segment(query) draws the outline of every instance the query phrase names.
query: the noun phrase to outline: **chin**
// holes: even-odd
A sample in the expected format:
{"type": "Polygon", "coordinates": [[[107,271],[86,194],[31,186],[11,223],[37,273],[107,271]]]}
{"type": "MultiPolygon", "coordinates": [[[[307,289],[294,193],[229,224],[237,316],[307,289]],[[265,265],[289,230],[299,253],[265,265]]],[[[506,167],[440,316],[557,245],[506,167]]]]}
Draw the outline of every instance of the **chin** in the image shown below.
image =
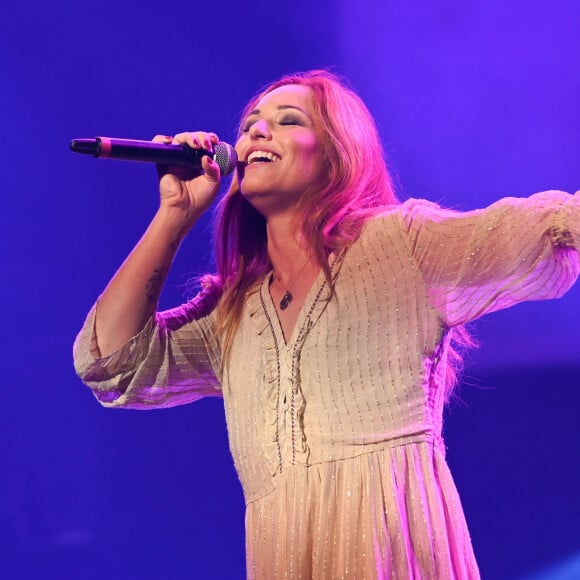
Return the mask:
{"type": "Polygon", "coordinates": [[[283,200],[280,195],[269,190],[252,190],[248,193],[245,193],[241,190],[242,195],[258,213],[267,219],[276,215],[291,214],[296,205],[296,201],[289,203],[288,199],[283,200]]]}
{"type": "Polygon", "coordinates": [[[273,184],[265,182],[263,179],[252,179],[251,177],[245,176],[239,185],[241,193],[246,199],[250,200],[255,197],[273,196],[278,197],[280,189],[273,184]]]}
{"type": "Polygon", "coordinates": [[[267,191],[263,190],[255,189],[245,190],[240,187],[240,192],[243,198],[254,207],[257,211],[263,215],[265,215],[266,208],[272,204],[272,196],[267,191]]]}
{"type": "Polygon", "coordinates": [[[258,188],[240,187],[240,191],[243,197],[251,203],[255,199],[260,199],[273,194],[265,188],[258,188]]]}

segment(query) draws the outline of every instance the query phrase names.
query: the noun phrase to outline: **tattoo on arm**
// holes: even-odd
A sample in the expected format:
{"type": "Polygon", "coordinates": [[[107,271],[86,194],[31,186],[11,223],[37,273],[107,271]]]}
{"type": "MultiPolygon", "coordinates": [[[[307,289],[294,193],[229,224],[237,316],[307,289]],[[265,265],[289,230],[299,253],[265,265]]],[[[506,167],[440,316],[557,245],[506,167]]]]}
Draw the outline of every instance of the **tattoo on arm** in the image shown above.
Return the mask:
{"type": "Polygon", "coordinates": [[[152,303],[156,303],[158,301],[162,288],[165,278],[165,273],[159,269],[155,269],[153,274],[147,283],[145,288],[146,292],[147,299],[152,303]]]}

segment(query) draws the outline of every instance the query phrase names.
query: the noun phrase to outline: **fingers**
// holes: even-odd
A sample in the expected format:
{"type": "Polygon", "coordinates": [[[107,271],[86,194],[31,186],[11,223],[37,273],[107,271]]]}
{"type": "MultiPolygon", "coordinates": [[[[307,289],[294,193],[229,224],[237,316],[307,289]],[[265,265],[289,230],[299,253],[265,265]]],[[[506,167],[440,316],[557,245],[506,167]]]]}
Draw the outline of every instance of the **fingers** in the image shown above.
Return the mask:
{"type": "Polygon", "coordinates": [[[205,174],[207,179],[217,184],[220,181],[221,173],[219,166],[212,158],[208,156],[204,156],[202,159],[202,168],[205,174]]]}
{"type": "Polygon", "coordinates": [[[174,136],[161,135],[157,135],[151,140],[155,142],[171,144],[185,144],[192,148],[199,148],[212,151],[215,144],[219,143],[219,137],[214,132],[187,132],[179,133],[174,136]]]}
{"type": "Polygon", "coordinates": [[[209,151],[213,151],[213,146],[219,142],[219,138],[215,133],[203,132],[183,132],[185,133],[180,133],[174,136],[172,142],[175,144],[184,144],[189,146],[189,147],[198,149],[200,148],[209,151]]]}
{"type": "Polygon", "coordinates": [[[154,142],[171,144],[173,140],[173,136],[160,135],[156,135],[152,140],[154,142]]]}
{"type": "MultiPolygon", "coordinates": [[[[219,141],[219,137],[214,132],[207,132],[200,131],[196,132],[185,132],[179,133],[173,136],[161,135],[156,135],[152,140],[153,142],[169,144],[175,144],[186,145],[194,149],[204,149],[202,150],[213,152],[214,147],[219,141]]],[[[220,170],[218,165],[208,156],[202,157],[202,168],[208,180],[219,184],[220,178],[220,170]]],[[[183,168],[163,166],[158,166],[158,173],[160,177],[167,173],[172,173],[182,180],[195,178],[200,173],[193,173],[189,170],[183,168]]]]}

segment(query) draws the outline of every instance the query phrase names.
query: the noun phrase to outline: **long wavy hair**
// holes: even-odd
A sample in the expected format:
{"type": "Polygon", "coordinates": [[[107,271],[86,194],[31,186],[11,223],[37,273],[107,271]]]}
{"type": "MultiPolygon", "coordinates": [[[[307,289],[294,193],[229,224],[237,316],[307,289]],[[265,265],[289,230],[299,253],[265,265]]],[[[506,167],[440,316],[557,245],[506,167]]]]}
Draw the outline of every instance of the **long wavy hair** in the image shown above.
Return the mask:
{"type": "MultiPolygon", "coordinates": [[[[241,124],[264,96],[279,87],[287,85],[302,85],[311,89],[313,100],[313,119],[320,143],[326,179],[323,185],[310,188],[302,194],[296,210],[297,225],[304,240],[329,279],[330,273],[328,258],[329,253],[343,248],[358,237],[366,220],[386,206],[397,203],[390,176],[383,155],[383,150],[375,123],[365,104],[342,80],[328,71],[316,70],[284,76],[261,91],[246,105],[241,117],[241,124]]],[[[226,356],[240,320],[247,293],[257,285],[272,266],[267,251],[266,220],[242,195],[237,177],[234,175],[230,188],[218,205],[215,226],[215,253],[217,274],[204,277],[203,283],[222,294],[217,309],[217,330],[222,339],[226,356]]]]}
{"type": "MultiPolygon", "coordinates": [[[[324,184],[312,187],[303,193],[296,209],[296,222],[301,235],[330,282],[329,253],[343,249],[358,238],[366,221],[390,206],[398,203],[375,122],[363,101],[341,78],[327,71],[315,70],[284,76],[259,92],[247,105],[242,113],[239,133],[246,118],[264,96],[283,85],[301,85],[310,88],[313,99],[313,119],[321,147],[326,178],[324,184]]],[[[245,198],[240,191],[238,179],[235,175],[229,189],[218,205],[215,222],[215,253],[217,273],[203,277],[202,284],[213,296],[218,295],[216,331],[222,342],[222,365],[227,361],[233,338],[240,322],[247,294],[259,284],[272,267],[267,250],[266,220],[245,198]]]]}

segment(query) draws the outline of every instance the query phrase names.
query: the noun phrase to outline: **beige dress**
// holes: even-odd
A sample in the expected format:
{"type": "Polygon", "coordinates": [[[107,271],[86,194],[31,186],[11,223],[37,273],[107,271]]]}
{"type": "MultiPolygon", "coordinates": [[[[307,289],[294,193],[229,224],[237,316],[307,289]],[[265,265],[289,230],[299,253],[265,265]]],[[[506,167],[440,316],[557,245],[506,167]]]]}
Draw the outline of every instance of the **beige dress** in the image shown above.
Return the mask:
{"type": "Polygon", "coordinates": [[[94,314],[92,310],[74,346],[77,372],[105,406],[144,409],[189,403],[209,394],[224,397],[231,450],[246,498],[247,568],[248,578],[271,579],[479,578],[479,574],[458,495],[447,465],[441,434],[450,328],[523,300],[557,298],[571,286],[579,273],[580,197],[550,191],[525,199],[504,199],[484,210],[464,213],[451,212],[426,201],[411,200],[369,221],[357,241],[332,259],[333,295],[322,273],[312,287],[290,340],[286,343],[268,289],[269,276],[249,295],[227,368],[220,368],[220,344],[212,335],[214,319],[211,302],[200,297],[176,309],[158,314],[140,334],[108,358],[96,359],[90,355],[94,314]]]}

